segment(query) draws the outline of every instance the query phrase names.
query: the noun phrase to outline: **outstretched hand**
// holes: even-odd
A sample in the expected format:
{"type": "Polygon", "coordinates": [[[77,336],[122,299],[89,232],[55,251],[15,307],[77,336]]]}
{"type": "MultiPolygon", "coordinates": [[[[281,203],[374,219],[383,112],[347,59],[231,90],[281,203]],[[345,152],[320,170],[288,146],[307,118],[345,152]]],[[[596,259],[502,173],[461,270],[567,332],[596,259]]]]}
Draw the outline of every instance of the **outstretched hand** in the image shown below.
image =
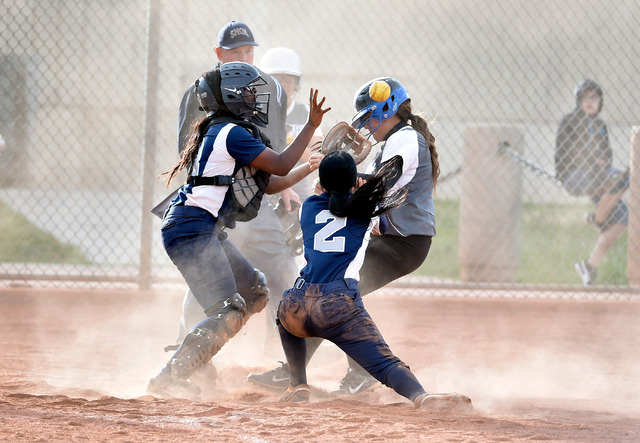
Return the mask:
{"type": "Polygon", "coordinates": [[[321,108],[324,104],[326,98],[323,96],[321,100],[318,104],[318,90],[311,88],[310,91],[309,104],[310,108],[307,120],[308,124],[315,128],[319,127],[325,114],[332,109],[330,107],[325,109],[321,108]]]}

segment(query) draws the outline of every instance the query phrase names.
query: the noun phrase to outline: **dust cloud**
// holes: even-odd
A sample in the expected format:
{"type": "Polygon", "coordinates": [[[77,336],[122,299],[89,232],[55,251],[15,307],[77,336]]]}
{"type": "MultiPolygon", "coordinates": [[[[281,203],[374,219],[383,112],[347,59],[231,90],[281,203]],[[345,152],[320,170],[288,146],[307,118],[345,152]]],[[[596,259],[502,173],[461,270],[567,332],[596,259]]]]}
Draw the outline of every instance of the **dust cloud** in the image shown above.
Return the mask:
{"type": "Polygon", "coordinates": [[[5,353],[0,363],[0,413],[5,420],[0,438],[35,440],[45,435],[61,442],[85,435],[94,440],[163,441],[186,437],[285,441],[295,438],[300,422],[309,430],[308,441],[326,442],[349,438],[395,441],[415,435],[436,432],[441,439],[493,441],[497,438],[561,440],[600,441],[609,439],[632,441],[640,432],[638,372],[640,363],[636,352],[640,306],[635,302],[613,301],[445,298],[418,296],[399,296],[382,291],[364,297],[366,306],[395,354],[408,363],[428,392],[458,391],[474,400],[474,416],[441,417],[414,410],[410,403],[385,386],[349,399],[332,393],[348,367],[344,356],[333,344],[323,344],[307,370],[312,393],[311,405],[292,407],[277,402],[279,394],[247,383],[249,373],[273,368],[283,357],[272,338],[267,340],[266,313],[259,313],[213,360],[218,374],[214,382],[206,384],[201,401],[156,398],[146,394],[147,381],[159,371],[171,356],[162,347],[175,342],[184,289],[166,292],[83,291],[19,289],[0,292],[0,344],[5,353]],[[45,428],[28,426],[37,418],[45,428]],[[233,425],[242,416],[242,428],[233,425]]]}

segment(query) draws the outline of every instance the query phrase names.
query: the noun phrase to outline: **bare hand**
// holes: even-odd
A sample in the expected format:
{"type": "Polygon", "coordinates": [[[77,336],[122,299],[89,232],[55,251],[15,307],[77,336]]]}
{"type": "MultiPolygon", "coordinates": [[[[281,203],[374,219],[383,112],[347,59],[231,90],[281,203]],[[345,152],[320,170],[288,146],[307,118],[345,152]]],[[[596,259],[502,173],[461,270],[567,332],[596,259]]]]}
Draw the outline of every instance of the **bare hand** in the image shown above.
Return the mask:
{"type": "Polygon", "coordinates": [[[313,154],[309,157],[308,164],[309,162],[310,171],[312,172],[318,169],[320,163],[324,157],[324,155],[318,152],[313,154]]]}
{"type": "Polygon", "coordinates": [[[319,178],[316,178],[313,185],[314,190],[314,194],[319,195],[325,192],[324,188],[320,185],[320,183],[319,178]]]}
{"type": "Polygon", "coordinates": [[[307,123],[314,128],[319,127],[322,122],[324,116],[331,108],[322,109],[326,98],[324,96],[318,104],[318,90],[311,88],[310,91],[310,99],[309,97],[310,109],[309,114],[307,119],[307,123]]]}
{"type": "Polygon", "coordinates": [[[280,196],[284,203],[285,209],[290,213],[294,208],[293,203],[296,203],[298,208],[301,204],[301,200],[298,194],[291,188],[288,188],[280,192],[280,196]]]}

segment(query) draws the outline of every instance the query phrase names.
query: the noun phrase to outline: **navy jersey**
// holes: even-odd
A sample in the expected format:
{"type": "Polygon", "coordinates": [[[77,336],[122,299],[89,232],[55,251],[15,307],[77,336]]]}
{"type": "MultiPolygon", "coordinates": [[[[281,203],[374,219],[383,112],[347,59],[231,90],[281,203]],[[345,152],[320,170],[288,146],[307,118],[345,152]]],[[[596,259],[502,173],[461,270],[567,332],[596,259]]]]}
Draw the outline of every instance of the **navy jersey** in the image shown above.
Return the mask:
{"type": "Polygon", "coordinates": [[[359,271],[361,267],[373,224],[370,219],[357,219],[338,217],[329,212],[329,196],[326,192],[320,195],[313,195],[304,202],[300,212],[300,219],[303,235],[305,265],[299,275],[308,283],[327,283],[346,278],[359,280],[359,271]]]}
{"type": "MultiPolygon", "coordinates": [[[[233,175],[237,171],[236,164],[241,167],[249,165],[266,147],[261,141],[253,137],[244,127],[231,123],[213,124],[208,130],[199,148],[196,161],[191,176],[212,177],[218,175],[233,175]]],[[[174,201],[175,204],[184,204],[188,206],[196,206],[206,210],[216,217],[224,201],[228,186],[194,186],[186,184],[180,190],[178,195],[174,201]]]]}

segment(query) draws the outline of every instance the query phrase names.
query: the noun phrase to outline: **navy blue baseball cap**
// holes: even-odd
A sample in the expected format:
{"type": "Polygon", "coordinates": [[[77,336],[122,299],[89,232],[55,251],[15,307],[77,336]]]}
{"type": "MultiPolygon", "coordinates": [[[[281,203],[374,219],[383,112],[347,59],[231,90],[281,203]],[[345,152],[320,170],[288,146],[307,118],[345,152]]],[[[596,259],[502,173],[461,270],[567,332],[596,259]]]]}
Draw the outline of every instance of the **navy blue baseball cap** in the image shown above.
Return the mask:
{"type": "Polygon", "coordinates": [[[218,47],[225,49],[232,49],[244,45],[258,46],[249,27],[245,23],[234,21],[231,22],[222,27],[218,36],[218,47]]]}

